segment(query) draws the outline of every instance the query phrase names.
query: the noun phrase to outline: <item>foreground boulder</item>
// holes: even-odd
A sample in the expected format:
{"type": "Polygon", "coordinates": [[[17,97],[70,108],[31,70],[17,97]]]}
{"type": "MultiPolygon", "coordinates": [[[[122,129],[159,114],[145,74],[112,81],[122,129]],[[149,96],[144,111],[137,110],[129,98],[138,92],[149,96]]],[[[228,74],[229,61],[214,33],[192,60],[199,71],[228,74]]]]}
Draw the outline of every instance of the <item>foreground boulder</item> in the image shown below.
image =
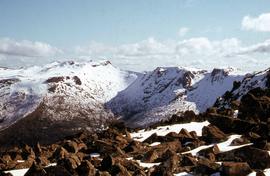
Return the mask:
{"type": "Polygon", "coordinates": [[[270,117],[269,115],[270,113],[270,92],[268,89],[264,90],[260,88],[257,88],[250,91],[245,95],[242,97],[241,102],[239,109],[239,113],[238,118],[245,120],[249,120],[255,122],[267,122],[270,117]]]}
{"type": "Polygon", "coordinates": [[[245,176],[252,172],[251,168],[249,167],[248,163],[244,162],[223,162],[221,168],[221,173],[222,175],[239,176],[245,176]]]}
{"type": "Polygon", "coordinates": [[[263,170],[270,167],[270,156],[268,151],[267,151],[252,147],[253,146],[247,146],[245,147],[244,147],[226,152],[221,153],[217,154],[217,157],[218,161],[234,161],[239,162],[237,161],[243,162],[247,162],[252,169],[259,169],[263,170]]]}
{"type": "Polygon", "coordinates": [[[208,143],[217,143],[225,140],[226,139],[226,135],[219,129],[216,126],[210,125],[208,126],[203,127],[202,131],[202,135],[208,143]]]}

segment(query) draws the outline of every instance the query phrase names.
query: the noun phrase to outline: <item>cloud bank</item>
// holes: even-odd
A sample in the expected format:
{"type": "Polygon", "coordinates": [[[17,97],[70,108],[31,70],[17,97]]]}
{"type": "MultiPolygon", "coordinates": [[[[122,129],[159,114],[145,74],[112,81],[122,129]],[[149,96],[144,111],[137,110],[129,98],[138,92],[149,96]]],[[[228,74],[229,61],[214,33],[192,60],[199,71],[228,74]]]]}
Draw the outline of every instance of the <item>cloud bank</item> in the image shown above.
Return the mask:
{"type": "Polygon", "coordinates": [[[248,71],[261,70],[270,67],[270,39],[253,45],[245,46],[238,38],[230,38],[222,40],[211,40],[205,37],[192,38],[181,40],[171,40],[161,41],[152,37],[138,42],[118,45],[111,45],[92,41],[89,45],[81,46],[77,46],[72,49],[67,49],[64,51],[71,51],[70,53],[64,52],[62,50],[42,42],[22,41],[17,41],[10,39],[0,39],[0,66],[15,67],[34,65],[39,65],[54,61],[56,56],[62,60],[110,60],[114,65],[124,69],[138,71],[152,70],[160,66],[175,66],[194,67],[206,69],[211,69],[215,67],[234,67],[239,68],[244,71],[248,71]]]}
{"type": "Polygon", "coordinates": [[[154,38],[150,38],[136,43],[126,44],[115,46],[93,42],[86,46],[78,46],[75,48],[76,54],[82,58],[109,59],[118,66],[125,69],[138,71],[154,69],[159,66],[178,66],[195,67],[207,69],[211,69],[214,67],[227,67],[231,66],[242,69],[244,71],[252,71],[266,68],[267,66],[270,67],[270,59],[268,59],[270,55],[270,39],[263,42],[248,46],[244,46],[240,40],[236,38],[232,38],[221,40],[210,40],[205,37],[199,37],[197,38],[193,38],[177,41],[172,40],[164,41],[159,41],[154,38]]]}
{"type": "Polygon", "coordinates": [[[0,54],[5,55],[19,56],[32,57],[39,57],[52,56],[58,53],[61,53],[61,50],[57,49],[57,48],[45,43],[39,42],[34,42],[25,40],[23,41],[17,41],[7,38],[3,39],[0,39],[0,54]]]}
{"type": "Polygon", "coordinates": [[[251,30],[263,32],[270,32],[270,13],[263,13],[257,17],[245,16],[242,21],[242,28],[245,30],[251,30]]]}
{"type": "Polygon", "coordinates": [[[3,38],[1,39],[0,40],[0,66],[4,66],[13,67],[29,65],[37,64],[41,64],[53,59],[51,58],[58,54],[62,54],[64,52],[63,51],[46,43],[42,42],[23,40],[24,41],[18,41],[11,39],[7,38],[3,38]]]}

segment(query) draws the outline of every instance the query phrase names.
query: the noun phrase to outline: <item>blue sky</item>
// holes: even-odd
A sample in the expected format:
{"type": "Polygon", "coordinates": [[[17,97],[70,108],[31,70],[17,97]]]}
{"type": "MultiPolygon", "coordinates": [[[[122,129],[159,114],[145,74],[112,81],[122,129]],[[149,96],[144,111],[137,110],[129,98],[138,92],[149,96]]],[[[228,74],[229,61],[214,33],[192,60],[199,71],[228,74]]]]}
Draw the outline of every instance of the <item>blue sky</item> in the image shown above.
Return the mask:
{"type": "MultiPolygon", "coordinates": [[[[115,61],[116,65],[124,65],[128,64],[133,65],[143,59],[148,57],[149,53],[146,53],[146,57],[141,56],[144,53],[140,53],[140,58],[126,58],[128,54],[120,55],[118,50],[122,51],[123,45],[128,45],[131,50],[148,41],[148,45],[140,50],[146,50],[149,44],[170,46],[171,42],[180,43],[186,40],[202,38],[209,40],[211,43],[216,42],[221,42],[227,39],[237,39],[241,44],[240,51],[244,50],[266,42],[270,37],[270,30],[262,30],[258,29],[258,25],[243,26],[243,19],[248,16],[253,19],[259,18],[260,15],[270,13],[270,0],[201,0],[138,0],[134,1],[128,0],[81,0],[77,1],[71,0],[48,0],[44,1],[38,0],[0,0],[0,56],[0,65],[11,65],[15,62],[19,64],[36,63],[35,59],[42,63],[53,58],[65,58],[74,57],[83,58],[88,56],[97,58],[108,57],[115,61]],[[22,49],[26,44],[28,49],[37,53],[29,59],[25,58],[30,54],[23,52],[22,57],[18,59],[22,49]],[[45,51],[40,51],[43,46],[38,46],[38,51],[35,50],[36,42],[46,45],[45,51]],[[93,51],[94,49],[104,51],[103,53],[93,51]],[[45,55],[48,51],[57,55],[51,54],[45,55]],[[1,54],[1,42],[3,47],[1,54]],[[152,38],[154,42],[151,43],[152,38]]],[[[182,64],[181,60],[173,55],[174,60],[169,63],[161,61],[153,56],[150,60],[156,59],[159,65],[182,64]]],[[[248,58],[258,59],[257,53],[248,58]]],[[[264,21],[266,26],[270,23],[267,17],[264,21]]],[[[187,59],[194,59],[196,56],[186,56],[187,59]]],[[[264,63],[260,64],[268,64],[266,57],[264,63]]],[[[268,53],[264,51],[263,58],[268,53]]],[[[181,55],[182,61],[185,55],[181,55]]],[[[165,48],[154,48],[156,50],[165,48]]],[[[153,69],[147,67],[143,69],[153,69]]],[[[171,47],[175,48],[175,44],[171,47]]],[[[211,56],[213,60],[215,56],[211,56]]]]}

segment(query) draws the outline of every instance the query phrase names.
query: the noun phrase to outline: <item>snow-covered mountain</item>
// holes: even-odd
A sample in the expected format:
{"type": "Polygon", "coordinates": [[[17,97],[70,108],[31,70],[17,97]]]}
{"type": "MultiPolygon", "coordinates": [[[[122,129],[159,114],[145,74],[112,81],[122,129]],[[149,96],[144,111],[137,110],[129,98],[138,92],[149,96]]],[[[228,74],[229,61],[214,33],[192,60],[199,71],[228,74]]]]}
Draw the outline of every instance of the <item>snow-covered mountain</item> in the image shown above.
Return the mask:
{"type": "Polygon", "coordinates": [[[126,89],[122,91],[106,105],[116,114],[124,117],[124,118],[130,125],[141,126],[156,122],[168,117],[174,114],[183,112],[187,110],[191,110],[197,113],[203,112],[214,104],[217,98],[223,95],[227,91],[232,89],[234,81],[240,81],[245,77],[236,70],[231,68],[227,69],[215,69],[210,72],[205,70],[181,68],[182,67],[171,67],[167,68],[158,68],[151,72],[146,73],[138,77],[137,80],[126,89]]]}
{"type": "MultiPolygon", "coordinates": [[[[123,117],[127,124],[134,126],[145,126],[169,117],[173,114],[183,113],[187,110],[191,110],[197,113],[203,112],[214,104],[218,97],[223,97],[224,93],[233,90],[233,94],[240,95],[257,86],[264,87],[266,84],[267,71],[255,74],[241,74],[236,70],[231,68],[225,69],[215,69],[211,71],[178,67],[159,67],[153,71],[142,73],[138,73],[127,71],[123,71],[117,68],[113,67],[109,61],[99,62],[56,62],[40,67],[35,66],[27,68],[16,69],[0,68],[0,143],[14,132],[19,133],[28,137],[35,134],[37,139],[46,136],[50,139],[52,135],[56,139],[71,134],[78,130],[85,129],[91,130],[102,129],[104,124],[109,120],[117,116],[123,117]],[[242,83],[235,89],[235,82],[242,83]]],[[[218,98],[224,103],[223,98],[218,98]]]]}
{"type": "Polygon", "coordinates": [[[109,119],[113,118],[113,114],[108,111],[104,108],[104,103],[108,101],[120,91],[124,89],[132,82],[136,79],[137,75],[134,73],[120,70],[112,66],[108,61],[96,63],[91,61],[82,63],[72,62],[65,62],[61,63],[57,62],[41,67],[34,67],[15,69],[0,68],[0,125],[1,135],[3,135],[3,130],[9,127],[6,131],[16,128],[21,129],[24,125],[29,127],[22,129],[27,129],[31,133],[37,128],[52,131],[53,128],[57,129],[62,126],[63,130],[67,132],[84,128],[102,128],[102,125],[109,119]],[[32,119],[37,122],[35,123],[29,119],[32,119]]]}

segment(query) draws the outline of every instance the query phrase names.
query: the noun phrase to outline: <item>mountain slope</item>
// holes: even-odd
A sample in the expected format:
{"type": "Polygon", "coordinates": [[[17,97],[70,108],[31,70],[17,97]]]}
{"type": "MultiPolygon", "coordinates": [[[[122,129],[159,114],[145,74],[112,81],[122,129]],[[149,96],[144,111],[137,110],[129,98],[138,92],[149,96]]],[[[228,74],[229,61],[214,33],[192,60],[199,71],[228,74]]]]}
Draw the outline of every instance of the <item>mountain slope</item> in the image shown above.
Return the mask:
{"type": "MultiPolygon", "coordinates": [[[[0,95],[1,99],[0,104],[0,130],[8,128],[7,131],[12,131],[12,129],[27,129],[23,126],[28,125],[30,130],[28,135],[39,130],[38,128],[46,129],[46,131],[56,131],[59,126],[66,129],[67,133],[86,128],[90,130],[98,128],[102,128],[106,121],[113,118],[112,114],[104,108],[103,104],[108,101],[117,94],[117,92],[127,87],[138,75],[130,72],[122,71],[112,66],[109,61],[97,63],[93,62],[79,63],[74,62],[54,63],[41,67],[33,67],[15,70],[1,68],[0,77],[0,95]]],[[[1,136],[9,135],[11,134],[1,131],[1,136]]]]}
{"type": "Polygon", "coordinates": [[[217,97],[222,96],[227,90],[231,90],[233,86],[233,82],[242,80],[244,76],[240,75],[234,69],[214,69],[211,73],[205,70],[178,68],[180,67],[171,67],[167,68],[158,68],[151,72],[146,73],[137,78],[138,79],[126,89],[122,91],[115,97],[106,104],[115,114],[123,117],[129,124],[137,126],[147,125],[165,119],[173,114],[186,111],[187,110],[191,110],[197,113],[199,112],[203,112],[215,103],[217,97]]]}

